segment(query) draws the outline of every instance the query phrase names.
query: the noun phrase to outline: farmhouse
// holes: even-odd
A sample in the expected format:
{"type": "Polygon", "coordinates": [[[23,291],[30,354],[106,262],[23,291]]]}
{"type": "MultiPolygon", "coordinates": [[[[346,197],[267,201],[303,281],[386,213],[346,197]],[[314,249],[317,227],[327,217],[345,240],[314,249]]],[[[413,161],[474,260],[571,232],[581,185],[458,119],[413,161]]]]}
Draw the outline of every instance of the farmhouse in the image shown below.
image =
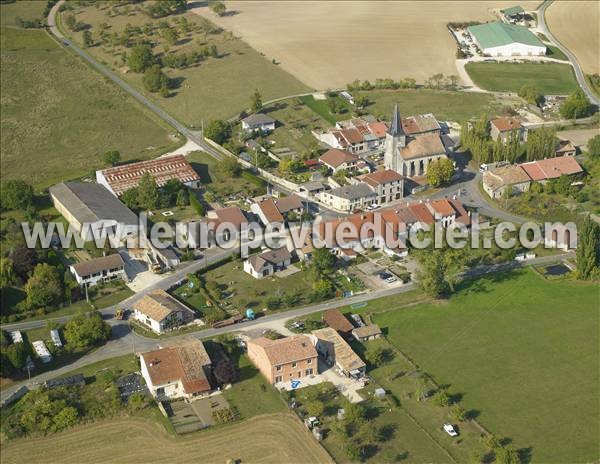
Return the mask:
{"type": "Polygon", "coordinates": [[[247,344],[248,356],[250,360],[260,371],[271,384],[277,384],[310,376],[318,373],[318,355],[310,338],[304,335],[297,335],[276,340],[271,340],[264,337],[249,340],[247,344]]]}
{"type": "Polygon", "coordinates": [[[377,203],[377,195],[369,185],[363,182],[354,184],[350,184],[320,193],[319,197],[322,203],[340,211],[349,212],[358,209],[362,209],[373,204],[377,203]]]}
{"type": "Polygon", "coordinates": [[[503,143],[507,143],[515,137],[520,142],[525,142],[527,138],[527,129],[523,127],[519,120],[514,118],[495,118],[490,123],[490,133],[491,137],[495,142],[499,137],[503,143]]]}
{"type": "Polygon", "coordinates": [[[525,56],[529,55],[542,56],[546,54],[546,47],[527,27],[523,26],[508,24],[498,21],[490,23],[472,26],[468,27],[468,31],[472,36],[475,43],[481,50],[484,55],[498,57],[503,56],[507,57],[514,56],[525,56]]]}
{"type": "Polygon", "coordinates": [[[242,129],[247,132],[258,132],[267,133],[275,130],[276,120],[264,114],[260,113],[255,113],[241,120],[242,125],[242,129]]]}
{"type": "Polygon", "coordinates": [[[558,178],[563,175],[569,176],[582,173],[584,171],[575,158],[570,156],[568,157],[563,157],[551,158],[524,163],[519,165],[533,181],[539,181],[543,183],[549,180],[558,178]]]}
{"type": "Polygon", "coordinates": [[[382,333],[381,330],[377,324],[364,325],[366,326],[356,328],[352,330],[352,334],[356,340],[363,342],[375,339],[380,338],[382,333]]]}
{"type": "Polygon", "coordinates": [[[272,250],[270,249],[259,254],[250,256],[244,263],[244,271],[253,276],[254,278],[259,279],[273,274],[284,269],[291,264],[291,254],[285,246],[284,247],[272,250]]]}
{"type": "Polygon", "coordinates": [[[320,163],[328,167],[334,173],[340,170],[347,170],[354,169],[359,161],[359,157],[356,155],[340,149],[333,148],[324,153],[319,159],[320,163]]]}
{"type": "Polygon", "coordinates": [[[115,197],[102,185],[92,183],[76,182],[67,182],[52,186],[49,190],[54,206],[58,211],[79,234],[85,241],[91,241],[95,237],[110,236],[118,232],[123,239],[136,234],[139,230],[138,219],[134,213],[115,197]]]}
{"type": "Polygon", "coordinates": [[[132,317],[146,326],[156,333],[160,334],[186,324],[193,321],[194,317],[193,311],[188,308],[164,290],[155,290],[147,294],[133,305],[134,312],[132,317]]]}
{"type": "Polygon", "coordinates": [[[354,179],[366,183],[376,195],[378,204],[382,204],[396,200],[401,199],[403,196],[404,178],[396,172],[391,170],[382,170],[359,176],[354,179]]]}
{"type": "Polygon", "coordinates": [[[201,340],[190,338],[180,344],[142,353],[140,359],[141,372],[151,394],[160,401],[181,398],[189,399],[209,394],[212,388],[209,379],[211,364],[210,358],[201,340]]]}
{"type": "Polygon", "coordinates": [[[391,125],[386,135],[384,161],[385,168],[397,172],[405,177],[421,176],[426,174],[429,163],[446,157],[446,150],[439,134],[434,131],[413,136],[406,133],[401,123],[400,112],[396,104],[391,125]]]}
{"type": "Polygon", "coordinates": [[[197,189],[200,185],[200,177],[188,162],[183,155],[174,155],[170,156],[164,156],[156,159],[144,161],[113,167],[103,170],[96,171],[96,179],[99,184],[103,185],[115,195],[120,197],[125,191],[138,186],[139,182],[144,174],[149,173],[155,180],[158,187],[163,187],[169,180],[176,180],[189,187],[197,189]]]}
{"type": "Polygon", "coordinates": [[[513,165],[500,167],[483,173],[483,187],[485,192],[492,198],[500,198],[508,187],[511,193],[521,193],[529,190],[531,182],[529,175],[519,166],[513,165]]]}
{"type": "Polygon", "coordinates": [[[319,329],[312,332],[311,337],[318,353],[325,361],[330,366],[335,365],[343,375],[355,378],[360,378],[366,373],[366,366],[363,360],[354,352],[350,346],[338,332],[329,326],[328,328],[319,329]]]}
{"type": "Polygon", "coordinates": [[[77,282],[81,286],[92,286],[101,283],[126,277],[123,260],[119,253],[115,253],[110,255],[88,261],[81,262],[70,266],[70,271],[74,276],[77,282]]]}

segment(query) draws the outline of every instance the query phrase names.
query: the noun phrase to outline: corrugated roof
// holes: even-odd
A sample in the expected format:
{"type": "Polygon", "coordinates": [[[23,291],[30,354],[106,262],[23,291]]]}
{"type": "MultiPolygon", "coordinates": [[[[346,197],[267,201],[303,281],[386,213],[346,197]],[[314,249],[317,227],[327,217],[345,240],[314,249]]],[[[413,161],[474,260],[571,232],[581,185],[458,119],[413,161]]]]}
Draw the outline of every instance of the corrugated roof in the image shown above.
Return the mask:
{"type": "Polygon", "coordinates": [[[491,48],[508,45],[514,43],[518,43],[533,46],[546,47],[526,26],[512,25],[497,21],[490,23],[472,26],[468,28],[469,33],[475,37],[483,49],[491,48]]]}

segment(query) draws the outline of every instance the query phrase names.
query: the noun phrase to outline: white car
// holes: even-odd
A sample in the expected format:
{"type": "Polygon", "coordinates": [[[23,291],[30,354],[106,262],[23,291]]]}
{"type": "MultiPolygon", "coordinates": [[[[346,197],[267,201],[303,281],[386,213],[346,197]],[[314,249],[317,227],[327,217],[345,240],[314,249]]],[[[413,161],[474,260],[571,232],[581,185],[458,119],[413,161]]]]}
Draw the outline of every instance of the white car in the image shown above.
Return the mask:
{"type": "Polygon", "coordinates": [[[444,424],[443,427],[444,431],[450,435],[451,437],[455,437],[458,436],[458,433],[453,426],[454,425],[448,424],[444,424]]]}
{"type": "Polygon", "coordinates": [[[397,281],[396,277],[392,276],[391,276],[386,279],[387,284],[388,283],[392,283],[397,281]]]}

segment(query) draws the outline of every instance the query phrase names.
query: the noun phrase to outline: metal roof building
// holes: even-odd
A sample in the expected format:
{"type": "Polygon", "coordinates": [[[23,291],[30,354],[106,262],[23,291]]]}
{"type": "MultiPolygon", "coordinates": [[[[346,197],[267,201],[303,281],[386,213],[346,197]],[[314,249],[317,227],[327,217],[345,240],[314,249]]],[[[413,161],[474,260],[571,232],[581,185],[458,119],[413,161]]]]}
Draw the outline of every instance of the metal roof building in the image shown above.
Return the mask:
{"type": "Polygon", "coordinates": [[[504,56],[545,55],[546,51],[546,47],[527,27],[503,23],[498,21],[490,23],[472,26],[468,27],[468,31],[472,36],[474,41],[479,47],[484,55],[493,56],[504,56]]]}

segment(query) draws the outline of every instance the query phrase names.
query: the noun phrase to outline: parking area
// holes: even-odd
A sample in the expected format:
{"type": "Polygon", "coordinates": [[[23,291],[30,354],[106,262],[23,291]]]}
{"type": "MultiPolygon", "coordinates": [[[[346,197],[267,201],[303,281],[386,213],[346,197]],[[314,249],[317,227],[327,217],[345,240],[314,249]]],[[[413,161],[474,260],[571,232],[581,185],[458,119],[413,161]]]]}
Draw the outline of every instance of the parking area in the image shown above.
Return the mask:
{"type": "Polygon", "coordinates": [[[178,434],[184,434],[200,430],[215,424],[212,414],[216,411],[229,408],[229,404],[223,395],[218,393],[205,398],[202,398],[189,402],[182,400],[167,402],[163,402],[163,406],[167,414],[169,420],[178,434]]]}
{"type": "Polygon", "coordinates": [[[358,264],[355,268],[357,277],[359,277],[367,287],[374,290],[379,289],[385,289],[394,288],[403,285],[403,284],[398,275],[391,271],[388,265],[392,262],[383,256],[375,255],[377,259],[371,259],[363,263],[358,264]],[[382,263],[378,262],[381,259],[382,263]]]}

